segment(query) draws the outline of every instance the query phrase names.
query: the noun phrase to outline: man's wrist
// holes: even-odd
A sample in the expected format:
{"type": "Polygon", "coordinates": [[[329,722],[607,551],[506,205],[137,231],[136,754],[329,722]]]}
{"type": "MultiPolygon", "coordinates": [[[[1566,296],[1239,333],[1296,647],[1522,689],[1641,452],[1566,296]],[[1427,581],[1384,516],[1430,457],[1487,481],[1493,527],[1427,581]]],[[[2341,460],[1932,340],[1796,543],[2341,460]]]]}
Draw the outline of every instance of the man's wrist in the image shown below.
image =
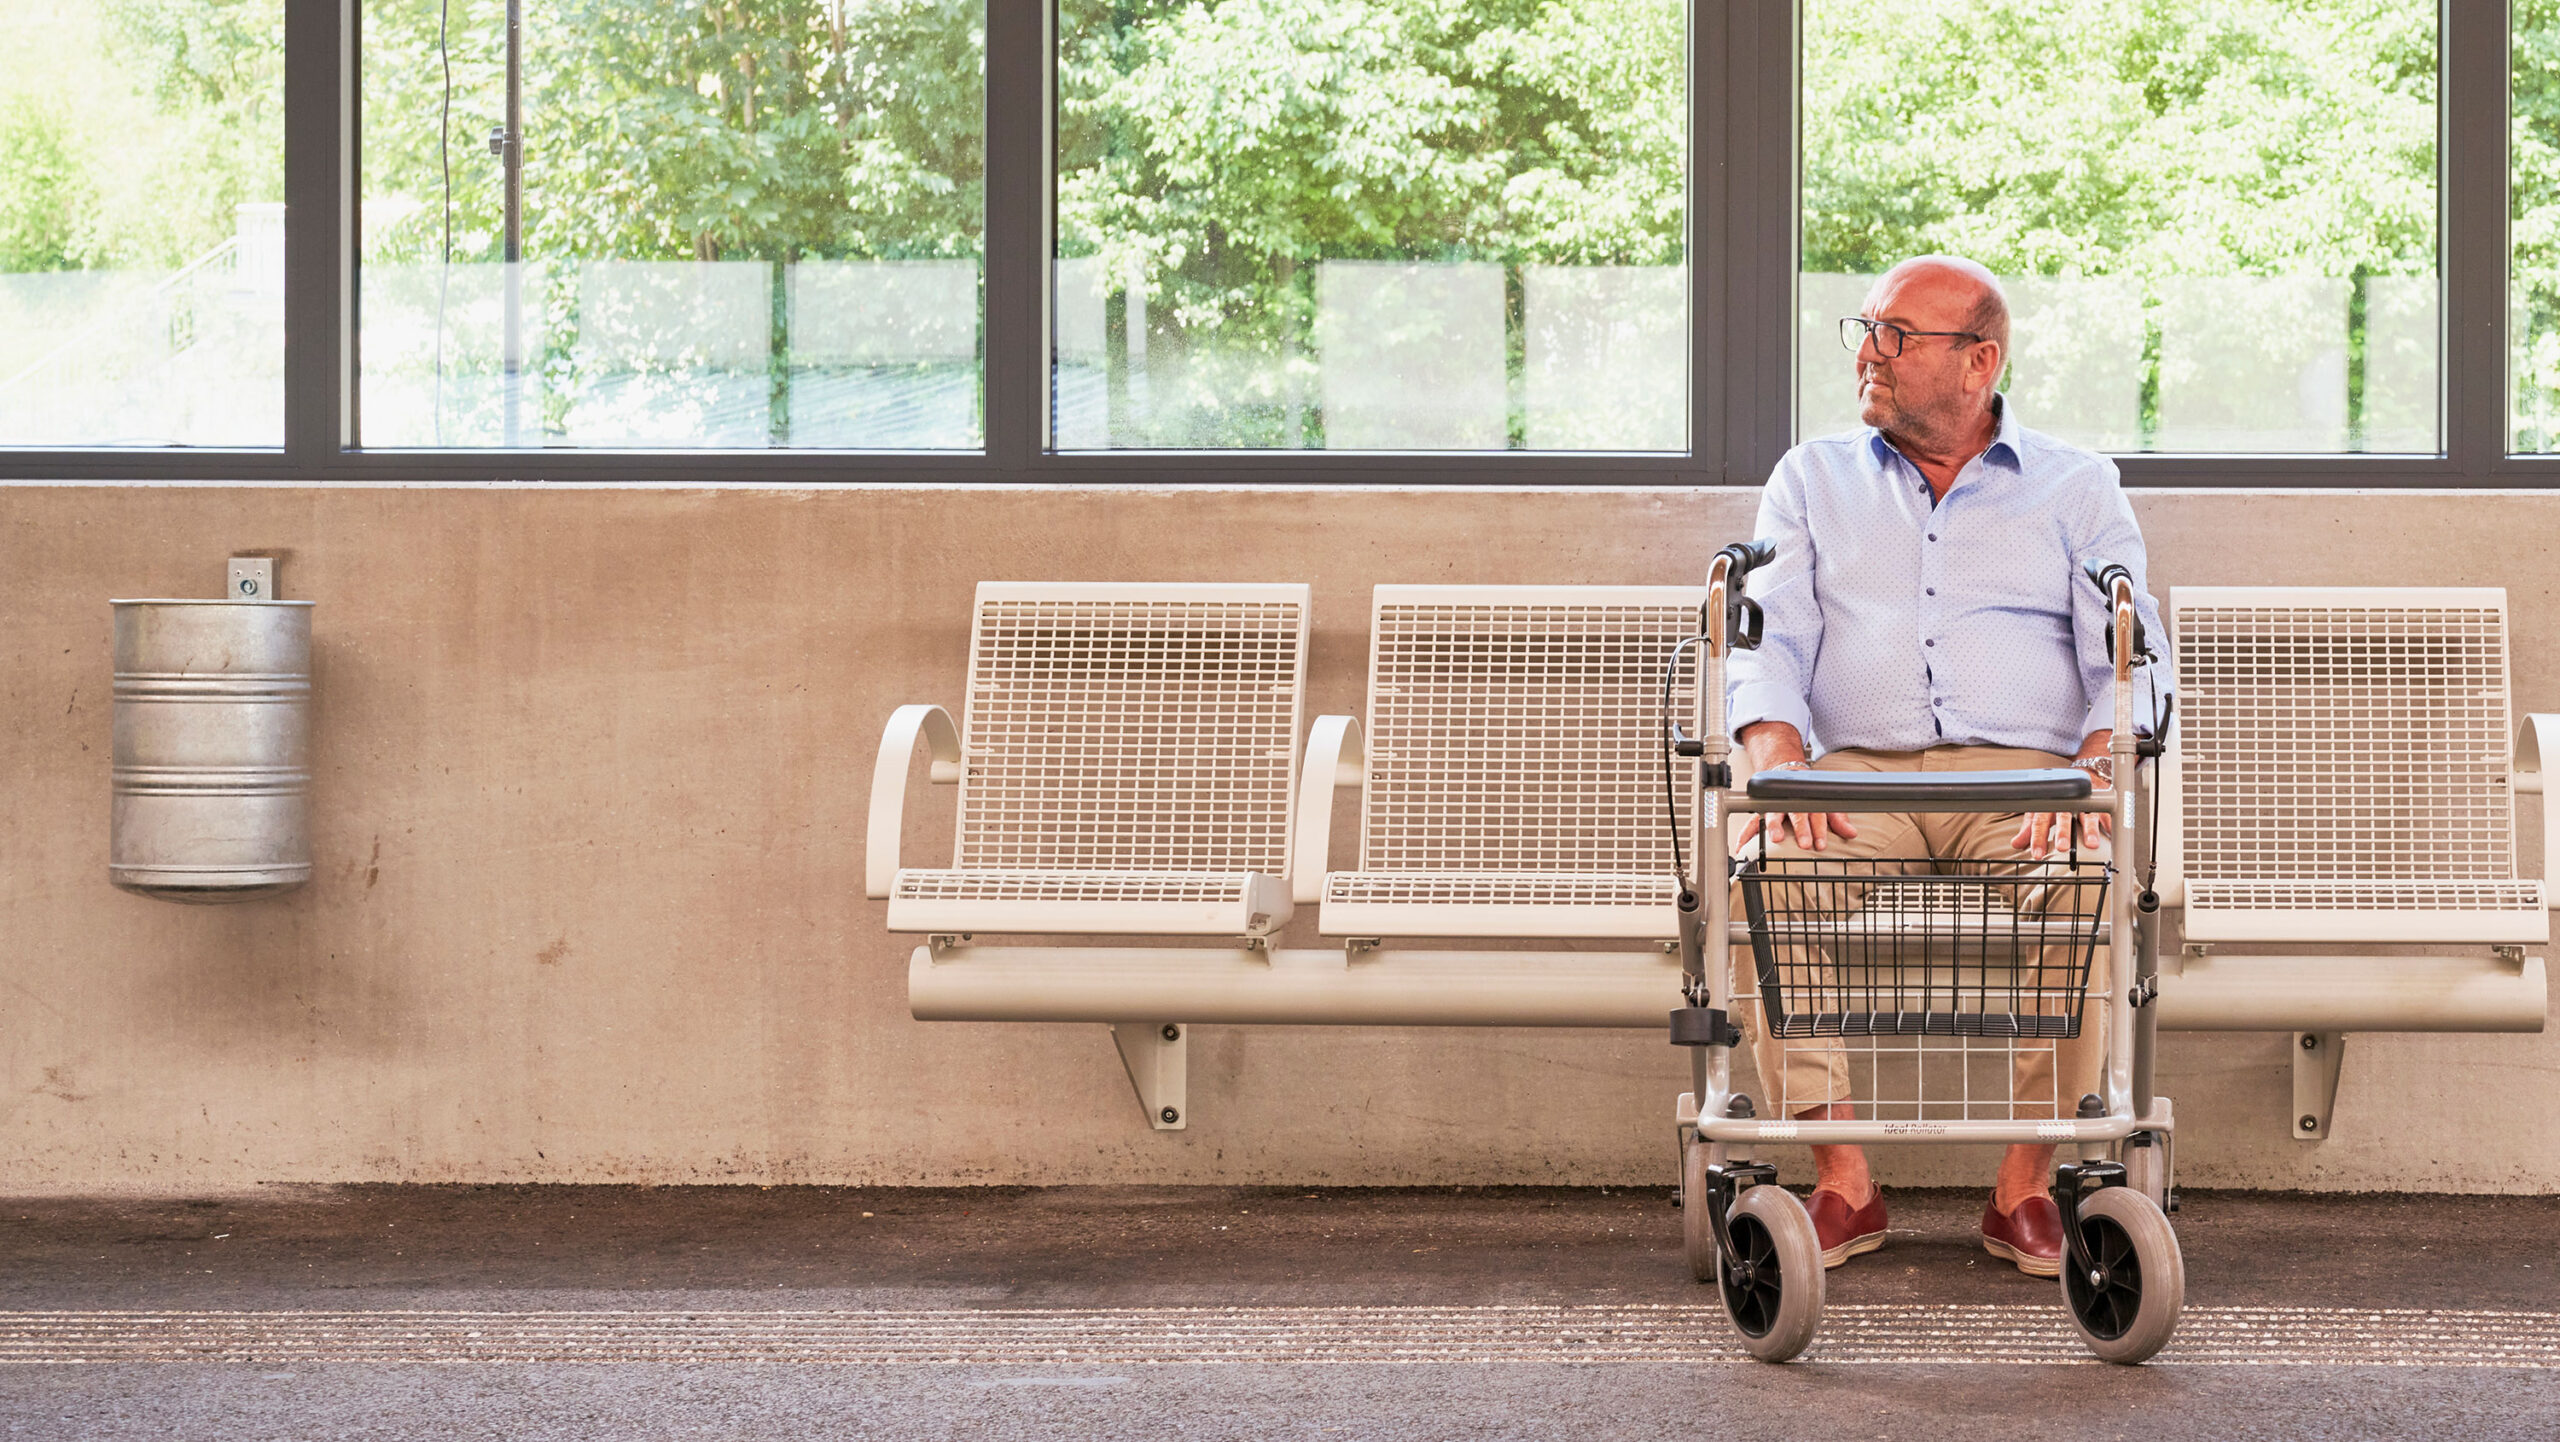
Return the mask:
{"type": "Polygon", "coordinates": [[[2088,771],[2102,785],[2111,787],[2114,781],[2113,758],[2112,754],[2099,754],[2072,758],[2067,764],[2071,767],[2088,771]]]}

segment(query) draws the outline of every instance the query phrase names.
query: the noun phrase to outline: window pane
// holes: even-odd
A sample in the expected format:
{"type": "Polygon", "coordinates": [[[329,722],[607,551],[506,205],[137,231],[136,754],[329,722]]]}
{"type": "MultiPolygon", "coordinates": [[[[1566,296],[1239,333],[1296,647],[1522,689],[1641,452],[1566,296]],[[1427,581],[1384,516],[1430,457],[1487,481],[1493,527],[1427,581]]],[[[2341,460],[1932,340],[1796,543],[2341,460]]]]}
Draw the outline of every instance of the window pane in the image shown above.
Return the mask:
{"type": "Polygon", "coordinates": [[[282,0],[0,0],[0,268],[0,445],[277,447],[283,442],[282,0]]]}
{"type": "Polygon", "coordinates": [[[2512,27],[2511,136],[2511,445],[2516,453],[2560,452],[2560,0],[2513,0],[2510,10],[2512,27]]]}
{"type": "Polygon", "coordinates": [[[2437,8],[2424,0],[1923,0],[1884,9],[1847,0],[1807,0],[1804,10],[1803,217],[1797,432],[1808,437],[1859,425],[1853,359],[1836,340],[1836,317],[1858,313],[1871,278],[1907,256],[1939,251],[1969,256],[2004,277],[2013,310],[2013,358],[2005,388],[2024,424],[2094,448],[2123,452],[2439,452],[2440,299],[2437,278],[2437,8]]]}
{"type": "Polygon", "coordinates": [[[524,144],[519,263],[507,263],[506,169],[492,136],[504,130],[507,78],[505,0],[367,0],[365,8],[361,439],[371,447],[479,447],[976,449],[980,447],[984,0],[724,0],[673,7],[651,0],[524,0],[520,76],[524,144]]]}
{"type": "Polygon", "coordinates": [[[1057,253],[1052,289],[1054,444],[1063,449],[1126,447],[1680,451],[1687,449],[1686,8],[1682,0],[1061,0],[1057,253]]]}

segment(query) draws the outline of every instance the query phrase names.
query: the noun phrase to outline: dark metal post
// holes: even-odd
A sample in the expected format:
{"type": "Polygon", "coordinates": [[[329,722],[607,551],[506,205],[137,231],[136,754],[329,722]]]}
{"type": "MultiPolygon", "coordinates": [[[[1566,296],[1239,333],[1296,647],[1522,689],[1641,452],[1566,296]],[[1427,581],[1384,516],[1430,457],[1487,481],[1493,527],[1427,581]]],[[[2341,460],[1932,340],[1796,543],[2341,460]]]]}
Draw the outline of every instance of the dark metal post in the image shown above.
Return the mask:
{"type": "Polygon", "coordinates": [[[1042,0],[987,0],[983,367],[985,443],[993,474],[1019,477],[1036,465],[1048,442],[1050,369],[1047,316],[1053,251],[1049,224],[1053,81],[1051,26],[1055,8],[1042,0]]]}
{"type": "MultiPolygon", "coordinates": [[[[287,0],[284,91],[285,329],[282,458],[262,462],[214,458],[220,476],[326,474],[355,438],[355,290],[353,270],[357,241],[355,30],[358,6],[351,0],[287,0]]],[[[168,473],[163,463],[138,461],[134,452],[108,453],[87,468],[65,463],[60,454],[29,451],[22,464],[0,474],[93,475],[124,479],[168,473]]]]}
{"type": "Polygon", "coordinates": [[[2477,485],[2500,473],[2510,444],[2508,303],[2509,233],[2510,15],[2507,0],[2452,0],[2441,11],[2445,28],[2440,51],[2442,230],[2439,240],[2444,302],[2443,438],[2454,472],[2477,485]]]}

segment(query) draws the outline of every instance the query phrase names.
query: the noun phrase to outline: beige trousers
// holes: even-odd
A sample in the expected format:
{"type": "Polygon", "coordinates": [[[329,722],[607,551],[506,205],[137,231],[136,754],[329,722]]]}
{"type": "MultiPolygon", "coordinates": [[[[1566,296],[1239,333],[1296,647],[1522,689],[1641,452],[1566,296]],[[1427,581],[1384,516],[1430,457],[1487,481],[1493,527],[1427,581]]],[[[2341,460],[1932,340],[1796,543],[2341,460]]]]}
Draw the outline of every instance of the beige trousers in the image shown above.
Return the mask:
{"type": "MultiPolygon", "coordinates": [[[[1965,863],[2006,863],[1999,875],[2034,858],[2010,844],[2024,817],[2015,813],[1852,814],[1856,837],[1830,836],[1819,853],[1796,846],[1781,828],[1768,839],[1767,857],[1777,860],[1894,860],[1913,864],[1885,867],[1880,874],[1965,874],[1965,863]]],[[[1776,1089],[1778,1106],[1762,1111],[1766,1117],[1792,1117],[1814,1107],[1852,1099],[1847,1052],[1838,1038],[1778,1038],[1767,1035],[1762,1004],[1748,1000],[1735,1006],[1750,1038],[1763,1089],[1776,1089]]],[[[2098,1091],[2105,1046],[2102,1010],[2084,1006],[2079,1036],[2054,1042],[2017,1041],[2011,1065],[2012,1115],[2029,1120],[2070,1113],[2081,1096],[2098,1091]]],[[[2069,758],[2036,750],[1987,746],[1946,746],[1912,753],[1849,749],[1832,751],[1813,764],[1816,770],[1893,771],[1975,771],[2058,767],[2069,758]]],[[[2083,922],[2098,899],[2072,887],[2016,891],[2013,905],[2022,916],[2041,915],[2051,922],[2083,922]]],[[[1812,904],[1829,907],[1855,906],[1857,888],[1837,882],[1810,882],[1800,890],[1827,893],[1812,904]]],[[[1737,991],[1758,991],[1751,947],[1737,944],[1730,952],[1737,991]]],[[[2096,996],[2108,995],[2108,951],[2100,946],[2091,961],[2088,985],[2096,996]]],[[[2043,975],[2066,976],[2069,948],[2054,946],[2034,964],[2043,975]]],[[[1828,959],[1816,956],[1787,959],[1790,976],[1827,975],[1828,959]]],[[[1739,882],[1733,888],[1730,914],[1737,922],[1747,916],[1739,882]]],[[[1804,903],[1798,887],[1777,887],[1779,905],[1804,903]]],[[[2078,852],[2083,861],[2108,857],[2104,841],[2078,852]]],[[[1761,854],[1756,837],[1739,848],[1745,857],[1761,854]]]]}

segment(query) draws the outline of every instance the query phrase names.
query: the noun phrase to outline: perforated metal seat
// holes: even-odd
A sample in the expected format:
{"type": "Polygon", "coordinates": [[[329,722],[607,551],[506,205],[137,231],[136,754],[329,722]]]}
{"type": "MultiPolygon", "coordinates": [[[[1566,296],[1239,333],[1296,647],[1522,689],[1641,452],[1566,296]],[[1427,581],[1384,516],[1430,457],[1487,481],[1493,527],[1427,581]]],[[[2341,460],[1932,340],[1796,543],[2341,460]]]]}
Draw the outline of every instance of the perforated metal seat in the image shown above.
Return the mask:
{"type": "Polygon", "coordinates": [[[1129,872],[925,869],[909,868],[897,872],[891,896],[891,930],[930,932],[1019,932],[1052,931],[1113,934],[1263,935],[1288,917],[1292,909],[1281,878],[1252,872],[1129,872]]]}
{"type": "Polygon", "coordinates": [[[2182,695],[2164,816],[2173,845],[2169,891],[2182,896],[2188,940],[2534,943],[2550,936],[2545,882],[2518,876],[2506,593],[2494,588],[2174,588],[2171,603],[2182,695]]]}
{"type": "MultiPolygon", "coordinates": [[[[1700,588],[1380,586],[1374,592],[1360,868],[1324,877],[1320,926],[1326,934],[1369,937],[1632,938],[1667,941],[1678,933],[1668,807],[1677,804],[1682,826],[1695,794],[1695,765],[1681,763],[1666,797],[1661,745],[1665,664],[1675,643],[1695,634],[1700,588]]],[[[1671,715],[1687,716],[1694,703],[1695,667],[1685,661],[1671,695],[1671,715]]]]}
{"type": "Polygon", "coordinates": [[[1304,687],[1309,588],[1290,584],[1051,584],[987,582],[979,586],[964,723],[955,735],[938,707],[905,707],[891,724],[874,784],[870,888],[889,900],[887,928],[897,932],[1262,936],[1291,914],[1286,872],[1304,687]],[[918,736],[936,742],[936,778],[960,785],[955,854],[950,868],[895,867],[907,759],[918,736]]]}

